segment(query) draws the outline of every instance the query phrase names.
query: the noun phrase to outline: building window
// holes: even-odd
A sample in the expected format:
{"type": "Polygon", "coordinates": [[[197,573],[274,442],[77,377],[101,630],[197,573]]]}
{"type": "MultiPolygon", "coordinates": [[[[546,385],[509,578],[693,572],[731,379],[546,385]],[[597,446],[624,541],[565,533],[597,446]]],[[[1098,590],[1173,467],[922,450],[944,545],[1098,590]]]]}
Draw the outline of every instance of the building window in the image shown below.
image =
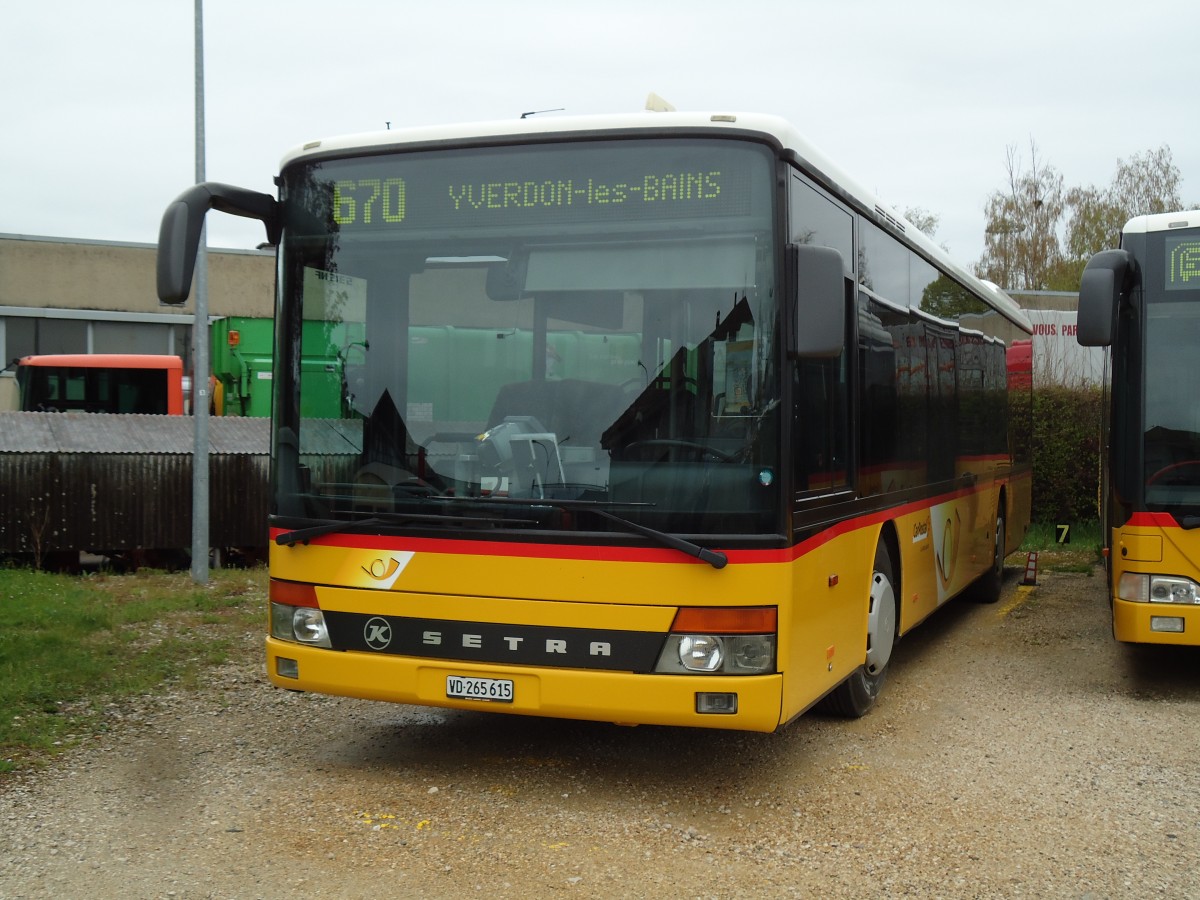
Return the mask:
{"type": "Polygon", "coordinates": [[[98,321],[93,323],[93,353],[118,353],[167,354],[171,352],[169,329],[173,326],[147,323],[109,322],[98,321]]]}

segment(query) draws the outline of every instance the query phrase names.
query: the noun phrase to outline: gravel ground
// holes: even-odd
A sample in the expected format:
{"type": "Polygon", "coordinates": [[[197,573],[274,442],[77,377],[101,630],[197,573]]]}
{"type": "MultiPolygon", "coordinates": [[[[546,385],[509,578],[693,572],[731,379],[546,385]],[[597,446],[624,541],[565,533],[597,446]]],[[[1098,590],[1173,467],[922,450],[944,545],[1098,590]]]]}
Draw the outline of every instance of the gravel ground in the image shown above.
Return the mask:
{"type": "Polygon", "coordinates": [[[264,682],[259,635],[247,635],[244,659],[215,672],[209,690],[161,695],[111,712],[113,729],[38,772],[0,780],[0,898],[90,896],[210,898],[546,896],[611,897],[1200,897],[1200,652],[1121,647],[1111,640],[1100,575],[1044,574],[1035,589],[1017,589],[1018,569],[1010,568],[1005,596],[997,607],[952,603],[901,643],[879,707],[857,722],[808,715],[777,735],[755,735],[614,726],[419,709],[281,692],[264,682]]]}

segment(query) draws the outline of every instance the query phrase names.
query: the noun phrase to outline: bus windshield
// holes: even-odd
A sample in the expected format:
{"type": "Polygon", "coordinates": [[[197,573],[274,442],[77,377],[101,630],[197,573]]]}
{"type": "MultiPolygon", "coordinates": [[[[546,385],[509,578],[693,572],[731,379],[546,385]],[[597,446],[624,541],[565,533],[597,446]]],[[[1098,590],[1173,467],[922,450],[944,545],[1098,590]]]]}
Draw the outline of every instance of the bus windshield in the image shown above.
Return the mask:
{"type": "Polygon", "coordinates": [[[622,531],[622,522],[679,534],[735,536],[780,532],[779,321],[773,250],[772,157],[765,147],[743,141],[643,139],[417,152],[307,161],[285,170],[281,194],[284,221],[275,394],[275,514],[289,524],[371,520],[387,527],[622,531]]]}
{"type": "Polygon", "coordinates": [[[1145,444],[1144,455],[1146,500],[1149,509],[1163,511],[1194,511],[1200,508],[1200,403],[1200,370],[1195,361],[1196,349],[1200,343],[1200,240],[1195,231],[1150,235],[1152,244],[1146,261],[1143,287],[1146,301],[1144,409],[1145,444]]]}

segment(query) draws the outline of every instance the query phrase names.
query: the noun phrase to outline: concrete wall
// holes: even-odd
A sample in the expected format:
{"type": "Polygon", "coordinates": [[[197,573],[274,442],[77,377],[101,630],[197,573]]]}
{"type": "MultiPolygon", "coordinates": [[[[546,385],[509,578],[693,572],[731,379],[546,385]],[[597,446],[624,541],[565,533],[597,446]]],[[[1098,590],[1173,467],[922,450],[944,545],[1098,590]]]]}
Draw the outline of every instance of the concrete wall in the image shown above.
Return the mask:
{"type": "MultiPolygon", "coordinates": [[[[113,352],[128,351],[179,354],[189,365],[190,347],[189,329],[195,307],[194,299],[179,307],[160,304],[156,292],[156,249],[154,245],[0,234],[0,354],[5,368],[16,357],[34,352],[113,352]]],[[[211,317],[235,315],[270,318],[273,313],[275,259],[273,251],[213,249],[209,249],[208,310],[211,317]]],[[[18,401],[12,369],[0,372],[0,410],[16,409],[18,401]]]]}
{"type": "MultiPolygon", "coordinates": [[[[176,308],[161,305],[155,293],[155,245],[80,241],[50,238],[0,235],[0,306],[95,310],[165,314],[191,312],[193,303],[176,308]]],[[[214,315],[271,316],[273,311],[274,252],[209,249],[209,312],[214,315]]]]}

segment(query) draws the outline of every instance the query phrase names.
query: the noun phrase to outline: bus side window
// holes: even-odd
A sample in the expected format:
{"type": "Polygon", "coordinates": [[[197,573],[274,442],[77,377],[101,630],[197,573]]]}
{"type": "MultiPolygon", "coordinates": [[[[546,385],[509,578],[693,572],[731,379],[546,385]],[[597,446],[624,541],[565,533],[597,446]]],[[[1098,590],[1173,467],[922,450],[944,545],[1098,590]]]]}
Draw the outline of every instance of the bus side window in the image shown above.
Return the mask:
{"type": "MultiPolygon", "coordinates": [[[[793,426],[794,448],[793,461],[796,491],[826,491],[845,487],[848,483],[849,388],[846,367],[846,355],[844,351],[839,357],[832,359],[806,359],[795,362],[793,372],[793,426]]],[[[793,173],[789,186],[789,240],[801,244],[830,247],[839,251],[847,265],[854,265],[854,231],[853,216],[797,173],[793,173]]]]}
{"type": "Polygon", "coordinates": [[[793,425],[794,447],[793,462],[797,491],[823,491],[844,487],[847,483],[847,405],[848,389],[843,355],[834,359],[806,359],[797,362],[793,370],[794,386],[794,410],[793,425]]]}

